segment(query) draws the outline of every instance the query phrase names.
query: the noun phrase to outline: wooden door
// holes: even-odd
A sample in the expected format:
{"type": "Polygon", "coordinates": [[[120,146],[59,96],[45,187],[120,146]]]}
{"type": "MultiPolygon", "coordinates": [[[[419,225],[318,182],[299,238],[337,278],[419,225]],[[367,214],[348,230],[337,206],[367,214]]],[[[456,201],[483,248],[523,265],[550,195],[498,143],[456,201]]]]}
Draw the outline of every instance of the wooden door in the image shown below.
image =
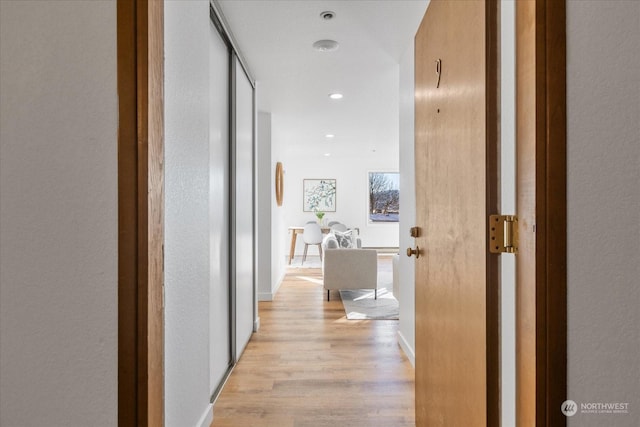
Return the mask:
{"type": "Polygon", "coordinates": [[[476,426],[499,425],[499,368],[497,255],[489,255],[487,241],[488,214],[497,213],[497,134],[496,43],[496,3],[492,1],[444,1],[432,0],[416,36],[415,54],[415,137],[417,226],[421,229],[415,243],[420,249],[416,264],[416,426],[476,426]]]}

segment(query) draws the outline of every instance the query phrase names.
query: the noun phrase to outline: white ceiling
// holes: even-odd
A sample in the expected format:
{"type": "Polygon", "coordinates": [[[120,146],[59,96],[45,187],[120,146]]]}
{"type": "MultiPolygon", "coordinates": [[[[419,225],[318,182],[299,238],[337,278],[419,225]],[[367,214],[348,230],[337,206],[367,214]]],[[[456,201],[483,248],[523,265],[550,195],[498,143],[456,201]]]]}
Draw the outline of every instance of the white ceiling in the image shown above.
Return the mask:
{"type": "Polygon", "coordinates": [[[258,87],[257,101],[259,111],[272,112],[272,134],[293,153],[298,151],[320,156],[328,152],[333,156],[398,156],[398,61],[409,47],[428,4],[428,0],[342,0],[324,1],[290,0],[218,0],[219,4],[258,87]],[[331,52],[317,52],[311,45],[319,39],[334,39],[340,44],[339,50],[331,52]],[[336,12],[335,19],[328,21],[321,19],[320,13],[328,10],[336,12]],[[327,96],[333,92],[344,93],[344,99],[332,100],[327,96]],[[333,140],[325,138],[325,134],[336,134],[333,140]]]}

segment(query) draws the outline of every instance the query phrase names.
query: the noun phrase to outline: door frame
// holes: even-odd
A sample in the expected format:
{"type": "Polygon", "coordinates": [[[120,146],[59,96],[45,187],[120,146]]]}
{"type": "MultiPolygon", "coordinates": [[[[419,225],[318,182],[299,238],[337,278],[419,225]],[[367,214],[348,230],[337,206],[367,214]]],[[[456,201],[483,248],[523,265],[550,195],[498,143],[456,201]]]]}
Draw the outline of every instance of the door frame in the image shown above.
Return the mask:
{"type": "Polygon", "coordinates": [[[164,32],[163,25],[164,9],[162,0],[117,0],[117,71],[119,114],[118,145],[118,426],[164,425],[164,332],[163,321],[164,301],[164,169],[164,96],[163,92],[164,70],[164,32]]]}
{"type": "Polygon", "coordinates": [[[516,308],[516,417],[518,426],[566,426],[566,418],[560,410],[567,394],[567,288],[566,141],[566,5],[564,1],[538,0],[516,3],[516,90],[517,211],[519,218],[532,218],[533,224],[526,224],[521,219],[519,227],[521,253],[516,256],[517,269],[516,308]],[[524,349],[535,349],[533,354],[524,349]]]}

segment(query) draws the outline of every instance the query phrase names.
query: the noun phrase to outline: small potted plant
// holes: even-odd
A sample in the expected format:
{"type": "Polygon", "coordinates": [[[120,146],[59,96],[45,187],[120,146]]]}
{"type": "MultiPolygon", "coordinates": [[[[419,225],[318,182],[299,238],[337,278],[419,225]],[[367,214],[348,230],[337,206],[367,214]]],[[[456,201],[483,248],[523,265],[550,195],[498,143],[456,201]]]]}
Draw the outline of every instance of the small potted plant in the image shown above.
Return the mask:
{"type": "Polygon", "coordinates": [[[320,211],[316,211],[315,214],[318,220],[319,225],[322,225],[322,221],[325,214],[324,212],[320,211]]]}

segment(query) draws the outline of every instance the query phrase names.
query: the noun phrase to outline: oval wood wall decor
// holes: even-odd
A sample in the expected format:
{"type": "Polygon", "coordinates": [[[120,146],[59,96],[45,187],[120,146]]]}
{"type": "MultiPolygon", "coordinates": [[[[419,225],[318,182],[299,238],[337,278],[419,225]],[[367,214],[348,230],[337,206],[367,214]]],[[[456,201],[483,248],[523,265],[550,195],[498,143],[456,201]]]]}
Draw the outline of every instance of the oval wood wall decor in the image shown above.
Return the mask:
{"type": "Polygon", "coordinates": [[[283,202],[283,167],[281,162],[277,162],[276,166],[275,179],[275,183],[276,201],[278,206],[282,206],[283,202]]]}

